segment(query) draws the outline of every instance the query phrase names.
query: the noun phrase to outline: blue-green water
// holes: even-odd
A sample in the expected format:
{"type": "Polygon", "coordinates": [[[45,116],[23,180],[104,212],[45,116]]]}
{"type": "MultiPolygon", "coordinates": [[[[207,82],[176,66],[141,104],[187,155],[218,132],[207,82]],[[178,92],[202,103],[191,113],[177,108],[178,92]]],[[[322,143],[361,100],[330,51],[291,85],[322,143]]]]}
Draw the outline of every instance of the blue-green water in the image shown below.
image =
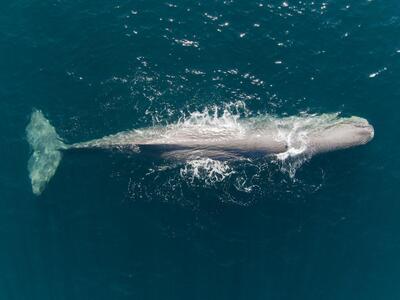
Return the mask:
{"type": "Polygon", "coordinates": [[[82,1],[16,0],[2,3],[0,14],[0,126],[2,135],[0,149],[0,299],[364,299],[400,299],[400,223],[399,118],[400,83],[400,3],[396,0],[329,1],[122,1],[82,1]],[[163,160],[115,152],[66,153],[56,174],[41,197],[33,196],[26,168],[30,152],[24,133],[33,108],[41,109],[67,142],[79,142],[128,129],[175,122],[184,115],[215,106],[222,108],[229,104],[239,106],[239,113],[284,115],[288,114],[338,112],[366,117],[375,127],[375,139],[366,146],[318,156],[301,166],[294,178],[275,164],[236,164],[231,169],[237,173],[222,180],[211,180],[207,172],[197,179],[188,165],[171,165],[163,160]]]}

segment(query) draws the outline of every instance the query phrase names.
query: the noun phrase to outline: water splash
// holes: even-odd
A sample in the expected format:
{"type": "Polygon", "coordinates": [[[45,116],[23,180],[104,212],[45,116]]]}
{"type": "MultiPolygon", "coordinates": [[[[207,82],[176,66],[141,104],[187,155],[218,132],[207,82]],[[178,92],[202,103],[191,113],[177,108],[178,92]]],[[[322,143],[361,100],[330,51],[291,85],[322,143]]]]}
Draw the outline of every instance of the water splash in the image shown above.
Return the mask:
{"type": "Polygon", "coordinates": [[[195,180],[203,180],[206,184],[213,185],[214,183],[221,182],[231,175],[235,173],[235,172],[227,162],[218,161],[208,158],[203,158],[199,159],[193,160],[187,162],[180,170],[180,175],[185,179],[189,180],[189,182],[194,183],[195,180]]]}

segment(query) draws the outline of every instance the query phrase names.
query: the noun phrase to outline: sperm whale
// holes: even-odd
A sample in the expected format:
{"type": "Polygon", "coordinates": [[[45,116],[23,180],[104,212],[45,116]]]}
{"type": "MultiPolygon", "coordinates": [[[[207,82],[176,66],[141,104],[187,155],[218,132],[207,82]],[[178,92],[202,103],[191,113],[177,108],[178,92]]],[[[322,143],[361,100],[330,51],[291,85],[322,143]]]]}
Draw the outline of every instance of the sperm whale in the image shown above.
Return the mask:
{"type": "Polygon", "coordinates": [[[374,128],[367,120],[359,117],[341,117],[337,114],[308,115],[279,118],[267,115],[250,118],[227,117],[201,118],[194,118],[165,126],[156,126],[126,131],[85,142],[67,144],[60,138],[55,129],[40,110],[34,110],[26,129],[27,139],[33,151],[28,163],[28,169],[33,193],[38,196],[42,193],[46,185],[54,175],[64,152],[72,150],[99,149],[117,149],[137,153],[157,155],[166,159],[188,160],[206,157],[219,160],[240,159],[258,156],[276,156],[282,159],[295,155],[310,155],[348,148],[368,143],[374,136],[374,128]]]}

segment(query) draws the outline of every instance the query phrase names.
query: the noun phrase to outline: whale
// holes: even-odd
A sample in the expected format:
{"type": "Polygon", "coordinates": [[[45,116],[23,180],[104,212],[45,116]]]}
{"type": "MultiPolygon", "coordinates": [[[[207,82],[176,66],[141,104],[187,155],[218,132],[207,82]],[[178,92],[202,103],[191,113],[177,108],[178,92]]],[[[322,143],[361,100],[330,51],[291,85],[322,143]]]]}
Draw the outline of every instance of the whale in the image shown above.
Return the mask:
{"type": "Polygon", "coordinates": [[[366,144],[374,138],[374,128],[366,119],[354,116],[343,117],[336,113],[278,117],[268,115],[246,118],[228,115],[209,117],[201,117],[194,115],[194,117],[163,126],[153,126],[125,131],[84,142],[73,143],[67,144],[57,133],[55,129],[44,115],[42,111],[34,109],[30,117],[29,123],[26,128],[26,136],[31,149],[31,155],[28,162],[28,169],[33,193],[38,196],[43,192],[47,184],[55,174],[64,153],[69,151],[100,150],[116,150],[132,153],[156,156],[165,159],[185,161],[201,158],[209,158],[219,160],[230,160],[251,159],[255,157],[276,157],[280,159],[301,155],[312,156],[316,154],[329,152],[366,144]]]}

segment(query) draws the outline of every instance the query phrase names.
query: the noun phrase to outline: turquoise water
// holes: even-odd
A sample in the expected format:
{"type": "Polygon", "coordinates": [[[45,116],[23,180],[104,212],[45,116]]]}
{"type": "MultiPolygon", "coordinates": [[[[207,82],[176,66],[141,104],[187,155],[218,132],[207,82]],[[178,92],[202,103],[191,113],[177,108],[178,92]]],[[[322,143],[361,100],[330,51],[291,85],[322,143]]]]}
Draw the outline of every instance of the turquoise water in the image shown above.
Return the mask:
{"type": "Polygon", "coordinates": [[[399,142],[400,4],[397,0],[329,1],[80,1],[16,0],[2,4],[0,15],[0,126],[3,137],[0,146],[0,299],[366,299],[399,299],[400,251],[399,142]],[[366,146],[318,156],[302,164],[259,161],[229,165],[172,164],[161,159],[111,151],[74,152],[65,154],[56,174],[40,197],[33,196],[28,176],[27,163],[31,153],[24,133],[33,108],[41,109],[67,143],[74,143],[98,138],[127,129],[169,124],[215,107],[221,112],[225,108],[240,117],[262,114],[285,115],[340,112],[366,118],[375,126],[375,139],[366,146]]]}

